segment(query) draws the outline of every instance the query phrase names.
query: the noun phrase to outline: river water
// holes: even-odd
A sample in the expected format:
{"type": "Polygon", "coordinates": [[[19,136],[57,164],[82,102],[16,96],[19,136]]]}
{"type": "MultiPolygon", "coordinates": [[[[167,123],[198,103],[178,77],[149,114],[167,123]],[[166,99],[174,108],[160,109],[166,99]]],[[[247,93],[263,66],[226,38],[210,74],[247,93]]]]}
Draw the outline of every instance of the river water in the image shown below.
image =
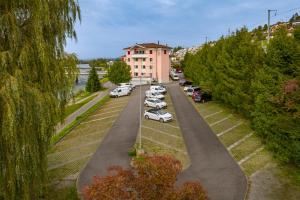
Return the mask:
{"type": "MultiPolygon", "coordinates": [[[[76,93],[81,90],[84,90],[88,79],[88,74],[90,70],[90,68],[89,64],[78,64],[77,67],[78,67],[80,71],[80,75],[78,76],[78,80],[74,85],[73,89],[73,93],[76,93]]],[[[99,75],[98,74],[99,78],[99,79],[103,77],[99,75]]]]}

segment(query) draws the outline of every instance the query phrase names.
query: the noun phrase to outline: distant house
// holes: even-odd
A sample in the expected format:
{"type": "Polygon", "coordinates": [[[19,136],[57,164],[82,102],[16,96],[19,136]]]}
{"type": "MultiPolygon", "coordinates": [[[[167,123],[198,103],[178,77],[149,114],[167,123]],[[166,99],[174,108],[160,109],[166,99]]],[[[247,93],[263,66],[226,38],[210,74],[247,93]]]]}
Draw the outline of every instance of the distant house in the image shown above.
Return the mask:
{"type": "Polygon", "coordinates": [[[158,43],[142,43],[140,44],[136,44],[132,46],[123,49],[125,52],[125,56],[121,58],[131,67],[131,72],[133,79],[141,78],[145,80],[146,79],[150,79],[158,81],[160,83],[165,83],[169,82],[170,60],[170,52],[171,48],[166,45],[162,45],[158,43]]]}

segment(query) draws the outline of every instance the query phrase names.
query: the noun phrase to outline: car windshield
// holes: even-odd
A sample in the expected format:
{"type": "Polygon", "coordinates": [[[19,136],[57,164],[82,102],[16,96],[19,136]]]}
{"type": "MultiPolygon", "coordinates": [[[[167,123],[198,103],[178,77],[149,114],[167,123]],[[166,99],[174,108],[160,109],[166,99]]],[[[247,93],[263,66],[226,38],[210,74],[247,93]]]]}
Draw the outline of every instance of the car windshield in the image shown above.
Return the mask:
{"type": "Polygon", "coordinates": [[[161,94],[156,92],[152,94],[156,96],[159,95],[161,94]]]}
{"type": "Polygon", "coordinates": [[[193,92],[193,89],[190,88],[186,91],[190,92],[193,92]]]}
{"type": "Polygon", "coordinates": [[[162,110],[158,110],[157,112],[159,115],[163,115],[167,113],[167,112],[162,110]]]}
{"type": "Polygon", "coordinates": [[[153,102],[158,103],[162,102],[161,101],[157,99],[155,100],[153,100],[153,102]]]}

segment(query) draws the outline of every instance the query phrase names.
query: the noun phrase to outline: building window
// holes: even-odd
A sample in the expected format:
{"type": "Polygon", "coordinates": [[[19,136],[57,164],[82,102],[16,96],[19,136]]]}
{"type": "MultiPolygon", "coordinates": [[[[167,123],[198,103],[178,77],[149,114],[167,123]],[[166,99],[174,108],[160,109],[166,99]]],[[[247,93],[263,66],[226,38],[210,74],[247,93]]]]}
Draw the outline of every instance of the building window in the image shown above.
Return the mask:
{"type": "Polygon", "coordinates": [[[137,62],[138,60],[138,58],[133,59],[137,62]]]}
{"type": "Polygon", "coordinates": [[[130,62],[130,58],[126,59],[129,61],[127,62],[130,62]]]}
{"type": "Polygon", "coordinates": [[[145,74],[146,73],[141,73],[141,76],[144,76],[145,74]]]}
{"type": "Polygon", "coordinates": [[[146,58],[143,58],[143,61],[146,61],[146,58]]]}
{"type": "Polygon", "coordinates": [[[152,54],[152,50],[150,50],[150,54],[152,54]]]}
{"type": "Polygon", "coordinates": [[[146,69],[146,66],[144,65],[141,67],[144,69],[146,69]]]}
{"type": "Polygon", "coordinates": [[[128,51],[127,54],[130,55],[130,51],[128,51]]]}
{"type": "Polygon", "coordinates": [[[137,71],[136,73],[135,71],[134,76],[137,77],[138,75],[137,71]]]}
{"type": "Polygon", "coordinates": [[[150,64],[149,69],[152,69],[152,65],[151,66],[150,64]]]}
{"type": "Polygon", "coordinates": [[[137,69],[138,69],[138,65],[135,65],[134,68],[137,69]]]}
{"type": "Polygon", "coordinates": [[[150,58],[150,62],[152,62],[152,60],[154,59],[150,58]]]}
{"type": "Polygon", "coordinates": [[[164,54],[167,54],[167,50],[164,50],[164,54]]]}

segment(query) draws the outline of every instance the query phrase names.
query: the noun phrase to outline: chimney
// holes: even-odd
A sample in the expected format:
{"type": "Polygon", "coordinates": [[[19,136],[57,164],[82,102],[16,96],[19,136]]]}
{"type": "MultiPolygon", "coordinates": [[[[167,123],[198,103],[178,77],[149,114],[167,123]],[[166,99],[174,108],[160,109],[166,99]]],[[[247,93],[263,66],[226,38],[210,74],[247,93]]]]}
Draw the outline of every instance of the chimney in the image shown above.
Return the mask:
{"type": "Polygon", "coordinates": [[[159,45],[159,39],[157,44],[159,45]]]}

